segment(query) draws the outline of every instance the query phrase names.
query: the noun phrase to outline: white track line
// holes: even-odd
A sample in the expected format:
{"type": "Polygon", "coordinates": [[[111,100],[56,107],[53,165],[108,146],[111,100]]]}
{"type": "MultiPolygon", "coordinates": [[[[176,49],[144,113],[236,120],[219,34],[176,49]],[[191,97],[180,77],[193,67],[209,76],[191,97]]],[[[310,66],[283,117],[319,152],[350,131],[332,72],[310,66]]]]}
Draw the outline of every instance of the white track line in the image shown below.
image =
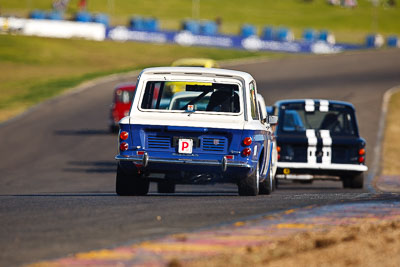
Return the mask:
{"type": "Polygon", "coordinates": [[[382,145],[387,117],[386,117],[391,96],[397,92],[400,92],[400,85],[391,88],[384,93],[381,111],[379,123],[378,128],[377,140],[374,149],[373,153],[374,157],[372,164],[372,168],[367,177],[367,187],[370,192],[377,192],[375,191],[382,192],[376,186],[376,181],[377,175],[379,175],[381,171],[381,161],[382,145]]]}

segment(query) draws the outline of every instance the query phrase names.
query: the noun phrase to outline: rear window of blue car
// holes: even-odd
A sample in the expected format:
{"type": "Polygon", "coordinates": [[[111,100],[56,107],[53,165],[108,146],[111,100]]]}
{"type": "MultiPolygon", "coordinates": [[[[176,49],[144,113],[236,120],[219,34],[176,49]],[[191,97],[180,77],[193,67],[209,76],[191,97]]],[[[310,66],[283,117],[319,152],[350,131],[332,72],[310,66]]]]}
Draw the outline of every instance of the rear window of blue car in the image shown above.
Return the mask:
{"type": "Polygon", "coordinates": [[[304,132],[308,129],[323,130],[329,130],[332,135],[357,135],[357,128],[355,118],[354,111],[351,107],[344,105],[330,105],[328,111],[321,111],[316,108],[312,113],[305,110],[305,103],[290,103],[292,104],[281,105],[279,112],[279,125],[278,127],[280,132],[293,133],[297,133],[304,132]]]}
{"type": "Polygon", "coordinates": [[[146,83],[145,91],[140,104],[140,108],[144,110],[186,111],[220,112],[231,113],[240,113],[239,89],[238,85],[234,84],[211,83],[203,82],[165,81],[150,81],[146,83]]]}

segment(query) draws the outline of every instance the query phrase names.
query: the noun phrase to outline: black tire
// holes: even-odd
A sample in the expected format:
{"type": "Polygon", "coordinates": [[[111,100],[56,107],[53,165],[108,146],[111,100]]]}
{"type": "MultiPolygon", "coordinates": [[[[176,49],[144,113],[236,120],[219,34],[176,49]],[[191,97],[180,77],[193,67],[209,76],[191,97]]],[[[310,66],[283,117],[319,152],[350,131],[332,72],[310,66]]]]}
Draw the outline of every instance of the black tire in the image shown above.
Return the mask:
{"type": "Polygon", "coordinates": [[[349,177],[343,177],[341,178],[342,182],[343,188],[351,188],[351,178],[349,177]]]}
{"type": "Polygon", "coordinates": [[[147,194],[149,190],[149,181],[144,178],[135,171],[128,173],[122,169],[122,167],[118,164],[117,168],[116,183],[116,193],[120,196],[141,196],[147,194]]]}
{"type": "Polygon", "coordinates": [[[166,181],[161,181],[157,183],[157,189],[158,193],[175,193],[175,183],[171,182],[173,181],[164,180],[166,181]]]}
{"type": "Polygon", "coordinates": [[[267,195],[271,194],[275,187],[275,184],[274,179],[272,174],[272,170],[270,169],[266,178],[261,183],[260,181],[259,188],[259,194],[262,194],[267,195]]]}
{"type": "Polygon", "coordinates": [[[355,189],[359,189],[363,188],[364,180],[364,175],[365,174],[361,173],[359,174],[358,174],[352,177],[351,182],[351,188],[355,189]]]}
{"type": "Polygon", "coordinates": [[[249,175],[238,180],[238,192],[240,196],[254,196],[258,195],[259,191],[259,164],[258,162],[256,169],[249,175]]]}
{"type": "Polygon", "coordinates": [[[346,188],[359,189],[363,188],[364,180],[364,174],[362,173],[360,173],[353,176],[342,177],[343,188],[346,188]]]}

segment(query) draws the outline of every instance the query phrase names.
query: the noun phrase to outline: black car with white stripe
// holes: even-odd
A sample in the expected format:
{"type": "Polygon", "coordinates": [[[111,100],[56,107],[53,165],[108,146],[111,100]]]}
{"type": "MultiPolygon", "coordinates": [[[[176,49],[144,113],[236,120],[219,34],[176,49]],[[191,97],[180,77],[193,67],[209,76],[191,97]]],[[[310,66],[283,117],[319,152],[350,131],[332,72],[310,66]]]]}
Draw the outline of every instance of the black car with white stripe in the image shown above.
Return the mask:
{"type": "Polygon", "coordinates": [[[363,172],[369,170],[365,164],[365,140],[359,136],[358,128],[354,106],[349,103],[340,101],[304,99],[300,100],[285,100],[279,101],[272,107],[272,111],[279,119],[276,129],[278,160],[277,178],[296,179],[305,182],[311,182],[315,179],[327,179],[338,178],[342,180],[344,188],[362,188],[364,179],[363,172]]]}

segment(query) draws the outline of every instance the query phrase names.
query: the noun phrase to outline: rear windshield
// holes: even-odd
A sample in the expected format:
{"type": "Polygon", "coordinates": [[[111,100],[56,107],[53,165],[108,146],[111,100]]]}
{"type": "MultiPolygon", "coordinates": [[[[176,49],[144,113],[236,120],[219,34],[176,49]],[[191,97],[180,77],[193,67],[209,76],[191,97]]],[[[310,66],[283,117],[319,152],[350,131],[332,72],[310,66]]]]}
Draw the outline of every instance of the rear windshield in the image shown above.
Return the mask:
{"type": "Polygon", "coordinates": [[[329,130],[332,135],[356,135],[356,127],[354,113],[353,109],[347,106],[341,105],[329,105],[329,111],[319,111],[318,106],[316,106],[315,111],[311,112],[305,111],[305,103],[296,103],[292,104],[282,105],[279,114],[279,131],[290,133],[303,132],[307,129],[323,130],[329,130]]]}
{"type": "Polygon", "coordinates": [[[238,85],[234,84],[209,83],[199,82],[194,82],[170,81],[166,82],[162,81],[150,81],[146,83],[145,92],[140,105],[141,109],[148,110],[161,110],[184,111],[197,112],[195,111],[210,112],[215,112],[236,113],[240,112],[239,89],[238,85]]]}
{"type": "Polygon", "coordinates": [[[116,94],[116,102],[120,102],[126,104],[131,103],[134,93],[134,91],[130,91],[124,90],[118,89],[120,90],[117,90],[115,94],[116,94]]]}

